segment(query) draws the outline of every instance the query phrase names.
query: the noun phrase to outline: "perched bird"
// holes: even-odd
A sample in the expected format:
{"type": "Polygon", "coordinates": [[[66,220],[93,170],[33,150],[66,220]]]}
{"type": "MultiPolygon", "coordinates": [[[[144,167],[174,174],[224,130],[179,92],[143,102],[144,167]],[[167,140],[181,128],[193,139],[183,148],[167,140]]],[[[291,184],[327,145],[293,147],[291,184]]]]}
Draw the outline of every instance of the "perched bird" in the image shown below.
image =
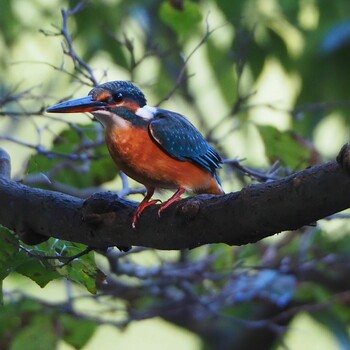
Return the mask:
{"type": "Polygon", "coordinates": [[[182,115],[168,110],[148,106],[143,92],[130,82],[122,81],[114,81],[99,85],[92,89],[87,97],[81,98],[60,103],[47,109],[48,112],[63,113],[91,112],[96,119],[103,125],[105,132],[105,140],[110,154],[117,166],[128,176],[145,185],[147,192],[144,198],[134,213],[132,224],[134,229],[137,221],[144,209],[151,205],[155,204],[160,200],[150,200],[156,188],[177,190],[173,196],[161,205],[158,214],[180,199],[182,194],[186,191],[197,193],[220,194],[224,193],[215,169],[220,168],[221,158],[214,148],[209,144],[195,127],[182,115]]]}

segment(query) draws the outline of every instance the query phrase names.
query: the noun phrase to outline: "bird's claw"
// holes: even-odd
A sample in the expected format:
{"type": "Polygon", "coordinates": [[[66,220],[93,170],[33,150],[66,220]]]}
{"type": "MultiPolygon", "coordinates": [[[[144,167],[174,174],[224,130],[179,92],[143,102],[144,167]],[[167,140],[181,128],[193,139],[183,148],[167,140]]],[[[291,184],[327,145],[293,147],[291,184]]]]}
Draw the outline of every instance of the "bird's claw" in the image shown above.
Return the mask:
{"type": "Polygon", "coordinates": [[[158,203],[158,202],[162,203],[163,202],[159,199],[155,199],[155,200],[150,201],[142,204],[137,208],[134,214],[132,221],[132,228],[135,229],[138,221],[143,211],[148,207],[152,205],[154,205],[158,203]]]}
{"type": "Polygon", "coordinates": [[[160,218],[163,211],[165,211],[169,206],[175,202],[179,201],[180,200],[182,199],[179,197],[174,197],[176,198],[172,198],[172,199],[167,201],[161,205],[159,209],[157,214],[158,216],[158,218],[160,218]]]}

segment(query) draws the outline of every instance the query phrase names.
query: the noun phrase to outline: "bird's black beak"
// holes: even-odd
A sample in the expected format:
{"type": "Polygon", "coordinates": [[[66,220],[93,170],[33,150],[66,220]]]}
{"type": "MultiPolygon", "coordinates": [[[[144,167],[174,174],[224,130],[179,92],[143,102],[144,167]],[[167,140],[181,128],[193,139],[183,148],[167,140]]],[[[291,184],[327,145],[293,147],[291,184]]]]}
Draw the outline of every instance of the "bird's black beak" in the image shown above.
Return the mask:
{"type": "Polygon", "coordinates": [[[98,110],[104,109],[107,104],[106,102],[95,100],[92,99],[92,96],[88,96],[86,97],[80,98],[63,102],[48,108],[46,112],[63,113],[69,113],[88,112],[92,112],[98,110]]]}

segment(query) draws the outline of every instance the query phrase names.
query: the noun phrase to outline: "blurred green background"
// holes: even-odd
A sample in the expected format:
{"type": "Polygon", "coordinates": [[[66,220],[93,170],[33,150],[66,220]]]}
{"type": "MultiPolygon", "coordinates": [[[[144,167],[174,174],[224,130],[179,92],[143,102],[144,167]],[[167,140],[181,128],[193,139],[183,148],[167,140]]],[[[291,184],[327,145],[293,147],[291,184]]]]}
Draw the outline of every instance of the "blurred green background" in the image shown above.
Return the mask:
{"type": "MultiPolygon", "coordinates": [[[[14,178],[30,185],[75,193],[74,189],[93,191],[96,187],[117,191],[122,190],[122,180],[102,145],[92,149],[81,149],[82,142],[88,138],[98,143],[101,137],[101,129],[93,124],[87,115],[47,115],[45,108],[67,98],[84,96],[95,84],[113,80],[131,80],[144,91],[150,105],[157,105],[186,115],[213,144],[227,161],[220,174],[226,192],[235,191],[252,182],[269,180],[335,158],[341,147],[349,139],[350,1],[301,0],[193,1],[129,1],[105,0],[82,3],[79,9],[77,1],[2,0],[0,15],[0,109],[0,143],[11,155],[14,178]],[[67,18],[68,40],[62,36],[62,9],[77,9],[67,18]],[[95,160],[68,160],[55,154],[95,155],[95,160]],[[247,176],[234,166],[236,160],[264,177],[247,176]],[[65,54],[73,47],[77,56],[65,54]],[[91,71],[77,61],[77,57],[87,64],[91,71]]],[[[246,247],[207,246],[184,253],[147,251],[120,261],[140,267],[177,266],[185,261],[189,265],[213,256],[217,259],[212,269],[221,280],[205,278],[192,282],[191,291],[204,300],[228,287],[232,288],[233,300],[218,307],[216,317],[196,317],[190,312],[178,318],[166,317],[150,312],[146,320],[135,321],[122,330],[110,324],[109,320],[122,319],[129,311],[125,298],[116,295],[107,304],[116,308],[113,312],[89,293],[99,291],[99,271],[114,278],[121,277],[112,271],[105,257],[95,254],[73,263],[71,268],[53,269],[52,264],[28,257],[23,248],[31,252],[44,254],[63,253],[71,256],[82,247],[53,239],[34,248],[20,244],[5,228],[0,231],[6,242],[0,249],[0,275],[3,280],[3,310],[0,315],[0,348],[16,350],[25,349],[160,349],[298,349],[350,349],[349,326],[349,227],[347,213],[293,233],[288,232],[246,247]],[[275,330],[267,327],[266,333],[272,334],[270,341],[260,343],[261,330],[257,325],[236,321],[277,317],[282,312],[289,313],[275,330]],[[72,306],[67,300],[73,297],[77,314],[66,312],[51,305],[72,306]],[[237,296],[240,283],[252,293],[241,299],[237,296]],[[264,271],[274,271],[272,283],[264,271]],[[106,324],[100,326],[95,314],[102,317],[106,324]],[[255,280],[245,279],[254,270],[255,280]]],[[[161,303],[159,297],[143,294],[132,307],[138,310],[155,310],[161,303]]],[[[136,274],[125,281],[129,286],[143,278],[136,274]]],[[[128,197],[140,201],[140,193],[128,197]]],[[[145,279],[151,284],[155,276],[149,275],[145,279]]],[[[130,180],[132,189],[141,186],[130,180]]]]}

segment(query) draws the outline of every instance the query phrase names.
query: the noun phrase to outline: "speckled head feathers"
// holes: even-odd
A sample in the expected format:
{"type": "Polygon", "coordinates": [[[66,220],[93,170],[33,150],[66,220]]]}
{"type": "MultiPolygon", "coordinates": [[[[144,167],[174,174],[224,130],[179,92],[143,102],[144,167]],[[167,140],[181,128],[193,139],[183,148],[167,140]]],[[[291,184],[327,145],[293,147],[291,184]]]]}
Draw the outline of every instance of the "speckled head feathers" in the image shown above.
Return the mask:
{"type": "Polygon", "coordinates": [[[124,81],[111,81],[113,82],[108,82],[97,86],[89,92],[93,99],[97,100],[100,95],[108,92],[111,96],[115,96],[120,93],[126,98],[132,99],[136,102],[142,107],[146,105],[147,101],[142,91],[137,87],[130,82],[124,81]]]}

